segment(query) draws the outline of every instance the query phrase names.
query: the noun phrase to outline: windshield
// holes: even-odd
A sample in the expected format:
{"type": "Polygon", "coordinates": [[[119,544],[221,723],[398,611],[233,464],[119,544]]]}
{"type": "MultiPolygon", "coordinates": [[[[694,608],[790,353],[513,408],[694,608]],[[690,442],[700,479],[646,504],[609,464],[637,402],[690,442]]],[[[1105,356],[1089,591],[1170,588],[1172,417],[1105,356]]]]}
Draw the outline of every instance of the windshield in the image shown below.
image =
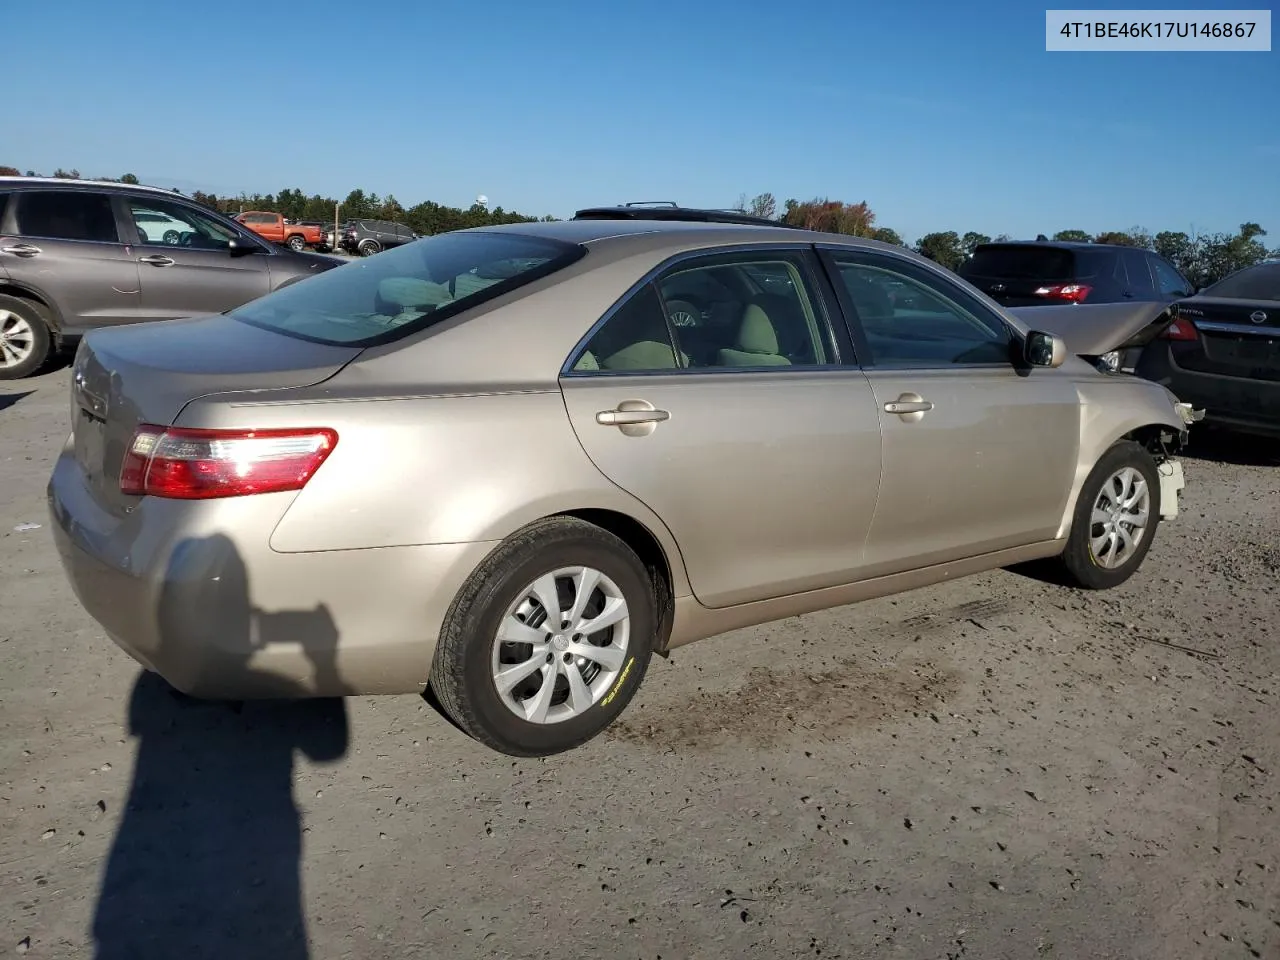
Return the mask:
{"type": "Polygon", "coordinates": [[[396,340],[555,271],[582,257],[584,247],[511,233],[459,231],[417,241],[345,265],[284,288],[232,311],[230,315],[244,322],[298,338],[335,345],[366,346],[396,340]]]}
{"type": "Polygon", "coordinates": [[[1264,263],[1243,269],[1229,276],[1201,291],[1202,295],[1235,299],[1280,301],[1280,263],[1264,263]]]}

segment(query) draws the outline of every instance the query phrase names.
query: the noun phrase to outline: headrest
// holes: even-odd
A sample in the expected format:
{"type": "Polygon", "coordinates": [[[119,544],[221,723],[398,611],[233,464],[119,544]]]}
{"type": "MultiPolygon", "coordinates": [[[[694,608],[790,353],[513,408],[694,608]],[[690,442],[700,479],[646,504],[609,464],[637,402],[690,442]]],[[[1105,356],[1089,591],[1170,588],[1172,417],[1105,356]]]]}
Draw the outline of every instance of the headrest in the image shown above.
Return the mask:
{"type": "Polygon", "coordinates": [[[758,303],[749,303],[744,310],[738,336],[738,348],[745,352],[761,354],[776,354],[780,351],[777,336],[772,322],[763,308],[758,303]]]}

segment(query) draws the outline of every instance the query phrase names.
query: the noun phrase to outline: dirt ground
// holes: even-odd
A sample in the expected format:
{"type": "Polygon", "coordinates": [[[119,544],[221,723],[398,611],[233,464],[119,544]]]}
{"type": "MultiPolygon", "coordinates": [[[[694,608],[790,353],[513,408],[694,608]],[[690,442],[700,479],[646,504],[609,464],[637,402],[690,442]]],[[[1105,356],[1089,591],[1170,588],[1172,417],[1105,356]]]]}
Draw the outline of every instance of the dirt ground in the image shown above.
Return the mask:
{"type": "Polygon", "coordinates": [[[59,957],[100,957],[240,958],[541,957],[574,958],[1157,958],[1280,957],[1280,463],[1256,444],[1213,442],[1188,458],[1183,517],[1161,528],[1143,571],[1120,590],[1088,596],[1005,572],[707,640],[656,662],[620,726],[584,749],[544,761],[511,761],[467,741],[418,697],[233,706],[182,701],[140,674],[77,606],[58,566],[45,517],[44,482],[67,425],[67,370],[0,389],[0,955],[59,957]],[[142,923],[156,936],[154,954],[121,951],[118,931],[142,923]]]}

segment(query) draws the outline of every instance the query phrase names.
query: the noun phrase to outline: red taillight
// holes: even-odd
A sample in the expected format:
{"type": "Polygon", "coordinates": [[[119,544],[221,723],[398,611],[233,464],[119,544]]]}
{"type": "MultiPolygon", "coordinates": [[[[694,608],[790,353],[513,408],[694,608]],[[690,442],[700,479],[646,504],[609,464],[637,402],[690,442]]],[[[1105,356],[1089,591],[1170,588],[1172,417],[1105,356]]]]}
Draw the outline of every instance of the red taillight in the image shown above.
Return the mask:
{"type": "Polygon", "coordinates": [[[206,499],[302,489],[337,444],[337,432],[326,428],[291,430],[205,430],[162,427],[144,424],[138,428],[123,461],[119,486],[124,494],[179,499],[206,499]]]}
{"type": "Polygon", "coordinates": [[[1174,320],[1169,326],[1164,329],[1160,335],[1163,339],[1186,342],[1199,340],[1198,331],[1189,319],[1181,318],[1174,320]]]}
{"type": "Polygon", "coordinates": [[[1036,296],[1062,300],[1070,302],[1083,302],[1091,290],[1089,285],[1071,283],[1073,284],[1060,284],[1041,286],[1034,291],[1036,296]]]}

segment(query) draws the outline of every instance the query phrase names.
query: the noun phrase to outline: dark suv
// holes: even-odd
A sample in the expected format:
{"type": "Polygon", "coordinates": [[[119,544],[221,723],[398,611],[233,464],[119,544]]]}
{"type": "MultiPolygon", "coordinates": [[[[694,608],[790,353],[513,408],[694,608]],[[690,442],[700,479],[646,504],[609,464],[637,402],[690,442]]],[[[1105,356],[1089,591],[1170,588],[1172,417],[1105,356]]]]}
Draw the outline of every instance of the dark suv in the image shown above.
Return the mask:
{"type": "Polygon", "coordinates": [[[1149,250],[1127,246],[1073,242],[1016,241],[981,244],[958,271],[962,277],[1004,306],[1014,307],[1070,303],[1098,303],[1156,301],[1169,302],[1193,294],[1192,286],[1169,261],[1149,250]]]}
{"type": "Polygon", "coordinates": [[[344,229],[341,243],[343,247],[351,252],[366,256],[419,239],[418,235],[407,226],[395,222],[366,219],[356,219],[347,223],[344,229]]]}
{"type": "Polygon", "coordinates": [[[116,183],[0,176],[0,380],[21,378],[36,372],[54,349],[96,327],[225,312],[287,284],[341,264],[341,259],[291,251],[268,243],[230,219],[167,190],[116,183]]]}

